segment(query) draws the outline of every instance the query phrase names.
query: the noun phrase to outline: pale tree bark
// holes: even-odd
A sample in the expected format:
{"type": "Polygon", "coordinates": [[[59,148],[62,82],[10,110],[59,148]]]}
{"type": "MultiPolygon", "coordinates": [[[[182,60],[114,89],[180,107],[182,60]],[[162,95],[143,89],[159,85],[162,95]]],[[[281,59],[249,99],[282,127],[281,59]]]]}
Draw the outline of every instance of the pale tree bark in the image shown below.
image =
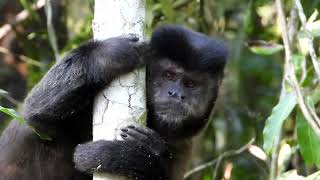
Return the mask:
{"type": "MultiPolygon", "coordinates": [[[[145,69],[140,69],[113,81],[109,88],[106,89],[96,97],[94,108],[93,123],[93,140],[105,139],[108,140],[121,139],[117,133],[119,128],[132,124],[142,117],[145,111],[145,69]]],[[[95,7],[94,18],[92,26],[95,40],[100,40],[125,34],[137,34],[141,41],[144,37],[144,34],[145,0],[95,0],[95,7]]],[[[95,173],[93,180],[119,180],[125,178],[107,174],[101,174],[95,173]]]]}

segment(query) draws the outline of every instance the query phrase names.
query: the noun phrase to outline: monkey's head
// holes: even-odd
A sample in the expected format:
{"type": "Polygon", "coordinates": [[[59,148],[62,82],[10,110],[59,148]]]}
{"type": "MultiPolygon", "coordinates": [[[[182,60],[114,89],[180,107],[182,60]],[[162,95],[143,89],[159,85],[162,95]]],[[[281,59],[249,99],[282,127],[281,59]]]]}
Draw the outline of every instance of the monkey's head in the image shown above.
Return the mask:
{"type": "Polygon", "coordinates": [[[152,35],[151,42],[151,47],[154,54],[147,64],[147,95],[148,117],[148,124],[159,132],[163,136],[169,138],[181,138],[193,136],[204,127],[208,120],[208,117],[215,103],[220,83],[223,76],[223,70],[226,62],[227,50],[223,44],[208,37],[202,34],[192,31],[180,26],[168,25],[158,27],[152,35]]]}

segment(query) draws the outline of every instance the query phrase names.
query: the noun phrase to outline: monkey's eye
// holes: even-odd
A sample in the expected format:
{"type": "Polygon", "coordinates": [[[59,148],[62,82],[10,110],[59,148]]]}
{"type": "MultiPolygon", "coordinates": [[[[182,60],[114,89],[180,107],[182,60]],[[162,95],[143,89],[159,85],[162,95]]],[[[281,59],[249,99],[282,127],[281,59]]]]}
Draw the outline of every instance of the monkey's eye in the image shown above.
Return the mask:
{"type": "Polygon", "coordinates": [[[188,88],[193,88],[197,85],[196,84],[195,82],[191,80],[188,80],[184,82],[184,86],[188,88]]]}
{"type": "Polygon", "coordinates": [[[167,80],[168,80],[172,81],[175,80],[175,73],[170,71],[166,71],[163,73],[163,77],[167,80]]]}

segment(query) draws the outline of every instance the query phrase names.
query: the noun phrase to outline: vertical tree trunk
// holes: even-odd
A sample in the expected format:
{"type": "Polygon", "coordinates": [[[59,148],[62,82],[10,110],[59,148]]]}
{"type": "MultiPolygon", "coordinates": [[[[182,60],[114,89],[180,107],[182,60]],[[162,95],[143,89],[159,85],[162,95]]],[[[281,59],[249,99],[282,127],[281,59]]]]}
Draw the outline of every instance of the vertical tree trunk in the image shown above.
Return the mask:
{"type": "MultiPolygon", "coordinates": [[[[100,93],[96,98],[94,107],[93,124],[93,139],[97,140],[101,139],[112,140],[116,138],[120,138],[117,133],[117,129],[137,121],[143,114],[145,110],[145,69],[140,69],[113,81],[109,88],[100,93]]],[[[138,35],[141,40],[144,36],[143,29],[144,31],[145,4],[144,0],[95,0],[95,7],[94,18],[92,26],[95,41],[125,34],[133,33],[138,35]]],[[[124,178],[114,176],[114,175],[101,174],[95,173],[93,180],[119,180],[124,178]]]]}

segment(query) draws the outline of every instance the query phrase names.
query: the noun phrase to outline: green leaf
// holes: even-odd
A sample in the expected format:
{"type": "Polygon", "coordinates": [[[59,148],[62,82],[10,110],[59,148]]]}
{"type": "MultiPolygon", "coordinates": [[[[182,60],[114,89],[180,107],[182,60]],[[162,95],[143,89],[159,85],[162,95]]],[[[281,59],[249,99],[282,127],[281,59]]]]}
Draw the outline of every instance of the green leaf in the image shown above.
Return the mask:
{"type": "Polygon", "coordinates": [[[296,104],[296,98],[294,94],[293,93],[289,93],[284,96],[284,97],[280,99],[278,103],[273,109],[270,116],[267,118],[265,126],[263,132],[263,136],[264,142],[263,147],[267,154],[270,154],[272,148],[274,144],[275,139],[279,136],[281,132],[281,128],[284,121],[289,115],[292,111],[296,104]]]}
{"type": "Polygon", "coordinates": [[[316,20],[317,17],[319,13],[316,8],[313,13],[308,20],[306,24],[306,29],[310,32],[313,37],[317,37],[320,36],[320,20],[316,20]]]}
{"type": "Polygon", "coordinates": [[[320,20],[319,20],[315,22],[314,22],[310,24],[309,23],[309,27],[308,31],[302,30],[299,31],[297,35],[298,39],[304,39],[310,37],[314,37],[312,38],[319,37],[320,35],[320,20]]]}
{"type": "MultiPolygon", "coordinates": [[[[320,139],[309,125],[302,113],[299,111],[296,118],[297,120],[297,131],[299,148],[302,156],[307,164],[310,165],[314,165],[314,164],[320,167],[320,139]]],[[[308,97],[307,100],[308,106],[314,109],[314,104],[311,98],[308,97]]]]}
{"type": "Polygon", "coordinates": [[[293,59],[293,64],[296,71],[301,71],[303,64],[305,60],[305,57],[301,54],[293,54],[293,58],[292,61],[293,59]]]}
{"type": "Polygon", "coordinates": [[[319,102],[320,100],[320,93],[319,89],[320,87],[318,86],[315,88],[314,89],[310,94],[310,97],[314,103],[315,104],[319,102]]]}
{"type": "Polygon", "coordinates": [[[0,106],[0,112],[2,112],[6,114],[16,120],[21,124],[26,125],[36,133],[41,139],[46,140],[51,140],[53,139],[46,134],[47,133],[40,132],[33,127],[28,124],[25,119],[21,116],[13,109],[7,108],[0,106]]]}
{"type": "Polygon", "coordinates": [[[319,13],[317,9],[315,9],[311,16],[309,18],[307,22],[307,23],[312,22],[314,22],[316,19],[319,13]]]}
{"type": "Polygon", "coordinates": [[[305,26],[305,29],[300,30],[297,35],[301,51],[305,56],[307,55],[309,50],[308,47],[309,42],[308,38],[311,39],[320,36],[320,20],[316,20],[317,15],[318,17],[318,12],[316,9],[308,20],[305,26]]]}
{"type": "Polygon", "coordinates": [[[276,53],[284,49],[283,45],[273,43],[269,43],[264,41],[258,40],[260,41],[251,41],[247,43],[249,47],[249,48],[253,53],[261,55],[271,55],[276,53]]]}
{"type": "Polygon", "coordinates": [[[308,20],[305,27],[307,31],[307,32],[304,30],[299,31],[298,34],[298,38],[306,38],[310,36],[311,35],[312,37],[316,37],[320,36],[320,20],[316,20],[316,19],[318,15],[318,11],[316,9],[308,20]]]}
{"type": "Polygon", "coordinates": [[[3,95],[8,94],[8,92],[2,89],[0,89],[0,96],[3,95]]]}
{"type": "Polygon", "coordinates": [[[144,125],[148,124],[147,123],[147,111],[144,111],[140,116],[138,119],[138,123],[144,125]]]}
{"type": "Polygon", "coordinates": [[[27,124],[25,120],[13,109],[5,108],[1,106],[0,107],[0,111],[15,119],[19,121],[19,123],[23,124],[27,124]]]}
{"type": "Polygon", "coordinates": [[[43,132],[41,132],[38,130],[37,130],[33,127],[27,124],[27,126],[31,129],[32,129],[33,132],[37,134],[40,138],[41,139],[43,140],[52,141],[52,138],[47,134],[43,132]]]}
{"type": "MultiPolygon", "coordinates": [[[[18,122],[20,118],[23,118],[17,114],[15,110],[2,107],[1,105],[0,107],[0,112],[2,112],[13,118],[17,118],[18,122]]],[[[0,135],[1,135],[3,131],[8,125],[11,121],[13,119],[7,119],[9,120],[5,120],[4,122],[1,122],[0,127],[0,135]]]]}

